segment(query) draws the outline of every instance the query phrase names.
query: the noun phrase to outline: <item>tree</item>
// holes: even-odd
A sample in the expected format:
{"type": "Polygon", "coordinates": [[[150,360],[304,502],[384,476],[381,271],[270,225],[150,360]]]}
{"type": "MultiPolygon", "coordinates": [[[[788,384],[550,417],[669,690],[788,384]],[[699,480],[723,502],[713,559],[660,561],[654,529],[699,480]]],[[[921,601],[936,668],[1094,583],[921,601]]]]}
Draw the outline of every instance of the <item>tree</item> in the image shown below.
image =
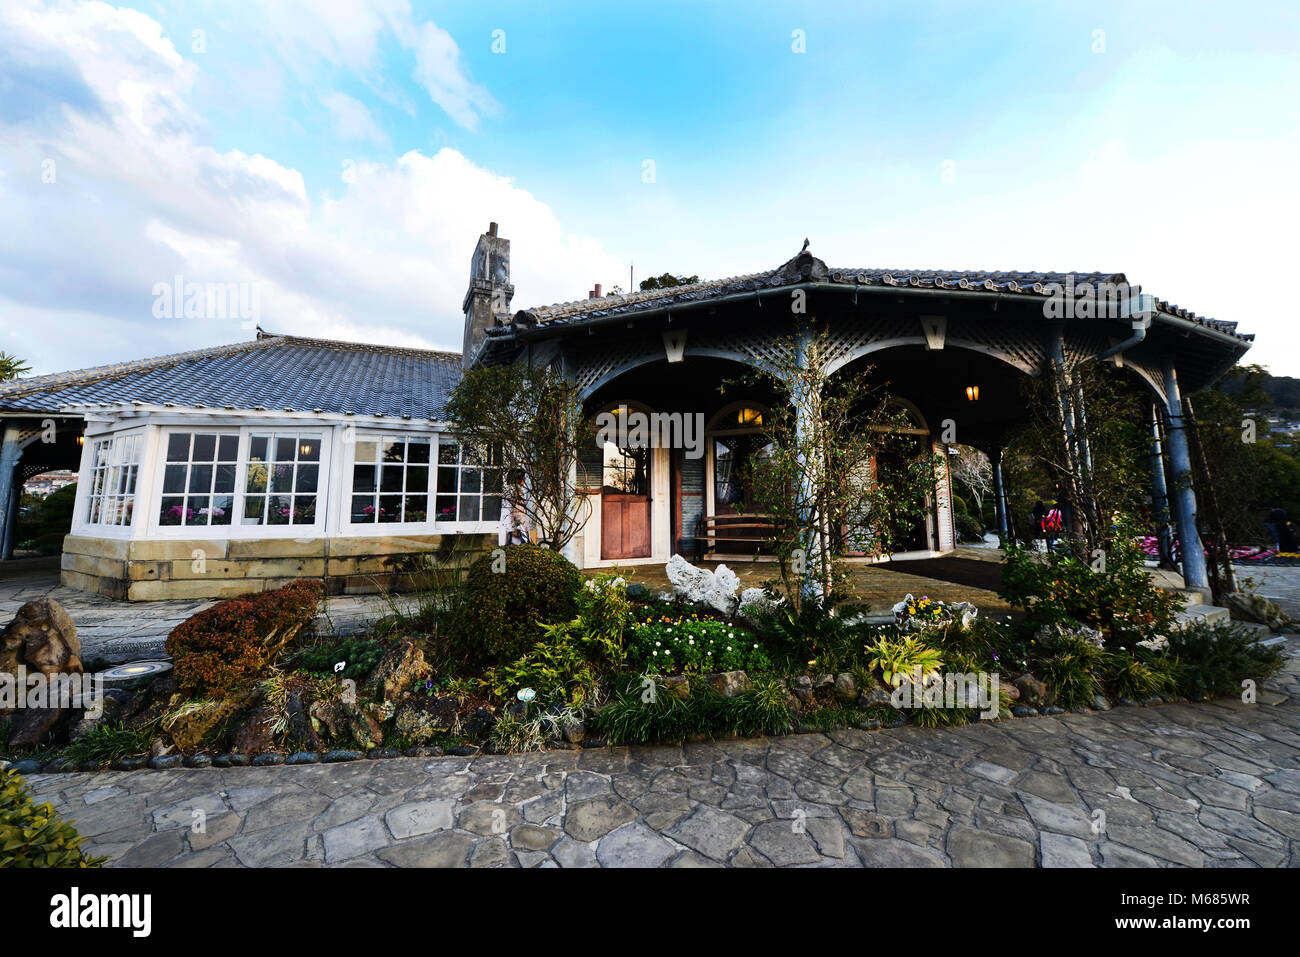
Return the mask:
{"type": "Polygon", "coordinates": [[[466,456],[476,465],[494,469],[504,480],[503,498],[513,507],[521,509],[543,546],[559,552],[575,537],[590,515],[579,504],[573,479],[582,447],[594,440],[594,427],[583,419],[577,388],[552,368],[521,365],[474,367],[465,373],[449,401],[445,415],[464,444],[466,456]]]}
{"type": "Polygon", "coordinates": [[[642,291],[668,288],[695,283],[699,281],[699,277],[695,275],[689,276],[676,276],[667,272],[659,276],[647,278],[640,283],[639,287],[642,291]]]}
{"type": "Polygon", "coordinates": [[[787,597],[797,606],[808,595],[830,595],[845,580],[836,567],[843,552],[845,530],[854,522],[869,528],[872,551],[889,555],[901,533],[925,517],[925,495],[934,490],[935,462],[928,449],[917,450],[916,437],[902,431],[909,423],[904,414],[890,405],[881,389],[866,384],[867,373],[831,379],[826,370],[827,339],[824,333],[786,341],[778,351],[781,357],[763,379],[781,398],[764,427],[770,442],[766,454],[753,459],[751,476],[757,508],[772,517],[776,530],[769,544],[778,559],[787,597]],[[876,467],[885,456],[903,465],[887,471],[876,467]]]}
{"type": "Polygon", "coordinates": [[[0,381],[7,381],[15,379],[27,374],[32,370],[23,360],[0,351],[0,381]]]}
{"type": "Polygon", "coordinates": [[[952,477],[975,501],[977,517],[982,521],[983,513],[983,499],[993,491],[993,472],[991,460],[982,452],[969,446],[959,446],[956,455],[951,457],[952,477]]]}

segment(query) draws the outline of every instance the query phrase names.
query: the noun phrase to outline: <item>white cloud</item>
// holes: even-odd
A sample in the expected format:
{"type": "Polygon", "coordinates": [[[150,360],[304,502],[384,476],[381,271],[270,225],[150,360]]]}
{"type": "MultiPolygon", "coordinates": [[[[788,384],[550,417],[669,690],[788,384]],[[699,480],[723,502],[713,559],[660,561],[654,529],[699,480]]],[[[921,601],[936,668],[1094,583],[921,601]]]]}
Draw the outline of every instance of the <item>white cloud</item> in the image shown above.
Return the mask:
{"type": "Polygon", "coordinates": [[[321,102],[329,111],[334,121],[336,129],[340,137],[348,141],[363,141],[384,145],[388,145],[388,137],[376,123],[368,108],[359,100],[340,92],[332,92],[320,96],[321,102]]]}
{"type": "MultiPolygon", "coordinates": [[[[343,165],[336,185],[321,196],[311,196],[300,172],[262,154],[213,149],[189,99],[197,67],[180,56],[146,17],[99,3],[73,7],[6,6],[0,14],[0,47],[20,54],[0,63],[0,83],[35,89],[31,64],[62,64],[58,76],[40,78],[51,99],[11,115],[0,108],[0,202],[7,224],[0,231],[0,349],[26,357],[38,371],[55,371],[249,338],[239,320],[155,319],[152,287],[177,275],[199,283],[256,283],[264,329],[303,335],[460,349],[463,318],[459,312],[475,241],[491,219],[512,242],[517,307],[579,296],[603,275],[625,275],[626,267],[591,238],[570,235],[547,205],[506,177],[484,169],[450,148],[431,156],[415,150],[389,162],[359,161],[343,165]],[[44,159],[55,161],[56,182],[41,182],[44,159]]],[[[365,59],[364,46],[340,49],[341,56],[365,59]]]]}

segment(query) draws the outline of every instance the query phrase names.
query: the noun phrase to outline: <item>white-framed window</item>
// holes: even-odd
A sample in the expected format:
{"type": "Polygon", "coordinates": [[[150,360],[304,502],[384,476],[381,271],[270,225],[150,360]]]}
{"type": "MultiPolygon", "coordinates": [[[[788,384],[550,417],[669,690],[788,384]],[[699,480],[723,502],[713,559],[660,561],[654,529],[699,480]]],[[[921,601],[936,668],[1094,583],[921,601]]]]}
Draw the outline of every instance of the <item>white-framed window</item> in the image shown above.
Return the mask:
{"type": "Polygon", "coordinates": [[[240,432],[236,431],[172,431],[166,437],[164,448],[164,464],[158,521],[161,526],[189,526],[230,525],[233,519],[240,432]]]}
{"type": "Polygon", "coordinates": [[[276,431],[254,431],[249,434],[241,518],[241,525],[315,525],[320,480],[323,434],[319,432],[276,431]]]}
{"type": "Polygon", "coordinates": [[[461,444],[453,439],[440,439],[438,449],[437,484],[435,499],[435,520],[439,523],[462,522],[497,522],[500,518],[503,476],[494,454],[490,455],[486,467],[480,466],[466,456],[461,444]]]}
{"type": "Polygon", "coordinates": [[[142,439],[138,433],[93,440],[91,458],[90,493],[87,500],[86,521],[90,524],[121,526],[131,525],[134,513],[135,495],[139,469],[142,439]]]}
{"type": "Polygon", "coordinates": [[[352,524],[378,524],[385,523],[418,524],[427,522],[430,492],[432,439],[428,436],[363,434],[355,437],[349,519],[352,524]]]}

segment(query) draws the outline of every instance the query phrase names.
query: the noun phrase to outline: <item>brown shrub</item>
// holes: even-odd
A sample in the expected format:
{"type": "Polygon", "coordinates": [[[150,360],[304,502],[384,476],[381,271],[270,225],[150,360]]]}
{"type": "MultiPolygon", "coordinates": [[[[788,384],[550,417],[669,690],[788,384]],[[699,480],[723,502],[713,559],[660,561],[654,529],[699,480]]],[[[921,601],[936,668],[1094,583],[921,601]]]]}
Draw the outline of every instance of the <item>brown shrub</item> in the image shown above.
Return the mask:
{"type": "Polygon", "coordinates": [[[297,635],[315,617],[323,592],[322,583],[312,580],[302,580],[273,591],[224,601],[195,615],[175,628],[166,640],[166,651],[172,656],[177,683],[181,689],[192,697],[221,698],[254,679],[297,635]]]}

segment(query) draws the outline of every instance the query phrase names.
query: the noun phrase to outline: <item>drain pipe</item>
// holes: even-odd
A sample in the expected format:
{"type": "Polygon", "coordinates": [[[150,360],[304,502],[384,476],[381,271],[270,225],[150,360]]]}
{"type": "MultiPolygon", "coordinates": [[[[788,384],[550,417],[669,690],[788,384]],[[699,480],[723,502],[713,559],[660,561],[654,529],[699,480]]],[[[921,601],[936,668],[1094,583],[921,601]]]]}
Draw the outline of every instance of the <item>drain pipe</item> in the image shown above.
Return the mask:
{"type": "Polygon", "coordinates": [[[1138,294],[1129,299],[1121,308],[1123,315],[1130,317],[1133,332],[1131,336],[1098,354],[1095,359],[1102,360],[1117,356],[1144,341],[1149,327],[1156,312],[1154,296],[1150,294],[1138,294]]]}

